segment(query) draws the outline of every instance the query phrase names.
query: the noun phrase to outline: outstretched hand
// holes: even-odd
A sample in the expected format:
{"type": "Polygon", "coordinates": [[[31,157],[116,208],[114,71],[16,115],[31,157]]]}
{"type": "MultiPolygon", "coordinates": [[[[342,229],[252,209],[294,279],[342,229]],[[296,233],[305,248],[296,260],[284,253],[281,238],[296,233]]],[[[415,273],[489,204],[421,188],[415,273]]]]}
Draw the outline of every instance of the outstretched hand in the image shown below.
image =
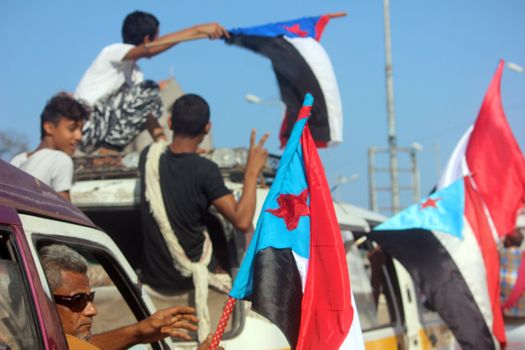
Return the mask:
{"type": "Polygon", "coordinates": [[[187,331],[196,331],[198,320],[195,314],[195,309],[191,307],[177,306],[157,311],[149,317],[137,323],[137,335],[140,339],[140,343],[149,343],[158,341],[168,336],[174,337],[186,340],[190,340],[192,339],[187,333],[187,331]]]}
{"type": "Polygon", "coordinates": [[[203,34],[208,35],[206,36],[210,39],[218,39],[223,37],[225,38],[229,38],[229,34],[227,30],[221,25],[217,23],[213,22],[215,23],[209,23],[200,25],[199,27],[199,31],[203,34]]]}
{"type": "Polygon", "coordinates": [[[246,173],[253,175],[258,176],[266,164],[268,156],[268,151],[264,147],[264,145],[269,136],[269,133],[265,133],[261,138],[257,144],[255,143],[256,139],[256,130],[252,129],[250,137],[250,145],[247,162],[246,169],[246,173]]]}

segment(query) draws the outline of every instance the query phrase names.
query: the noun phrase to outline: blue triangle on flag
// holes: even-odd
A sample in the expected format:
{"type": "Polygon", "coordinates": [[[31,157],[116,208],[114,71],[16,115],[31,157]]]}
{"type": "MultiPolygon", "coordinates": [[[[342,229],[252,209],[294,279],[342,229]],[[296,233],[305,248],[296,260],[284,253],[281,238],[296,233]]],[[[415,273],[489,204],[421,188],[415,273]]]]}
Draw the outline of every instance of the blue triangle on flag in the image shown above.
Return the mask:
{"type": "Polygon", "coordinates": [[[464,192],[464,182],[463,178],[442,189],[434,193],[417,204],[411,206],[397,214],[390,219],[380,225],[376,226],[373,230],[394,230],[423,229],[452,235],[462,240],[463,221],[465,197],[464,192]]]}

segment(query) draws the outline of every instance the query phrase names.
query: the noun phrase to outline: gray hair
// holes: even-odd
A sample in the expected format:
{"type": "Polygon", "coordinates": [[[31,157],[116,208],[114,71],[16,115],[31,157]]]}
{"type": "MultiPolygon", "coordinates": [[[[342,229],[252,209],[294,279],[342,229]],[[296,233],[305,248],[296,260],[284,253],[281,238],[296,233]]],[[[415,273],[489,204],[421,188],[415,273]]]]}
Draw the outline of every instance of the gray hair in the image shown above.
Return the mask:
{"type": "Polygon", "coordinates": [[[84,274],[87,274],[87,263],[85,258],[77,252],[67,246],[60,244],[53,244],[42,247],[39,251],[41,262],[48,280],[51,288],[53,291],[61,287],[62,281],[61,271],[67,271],[84,274]]]}

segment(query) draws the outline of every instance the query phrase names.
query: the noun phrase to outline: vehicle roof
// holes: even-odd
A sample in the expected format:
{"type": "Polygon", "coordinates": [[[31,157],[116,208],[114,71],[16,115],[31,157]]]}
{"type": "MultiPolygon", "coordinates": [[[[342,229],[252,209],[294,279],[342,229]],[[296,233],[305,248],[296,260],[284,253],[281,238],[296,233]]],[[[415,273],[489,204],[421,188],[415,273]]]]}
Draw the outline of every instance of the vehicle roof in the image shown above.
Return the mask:
{"type": "Polygon", "coordinates": [[[20,212],[42,216],[96,228],[96,225],[79,209],[56,193],[52,188],[35,178],[21,170],[0,159],[0,205],[11,207],[20,212]]]}

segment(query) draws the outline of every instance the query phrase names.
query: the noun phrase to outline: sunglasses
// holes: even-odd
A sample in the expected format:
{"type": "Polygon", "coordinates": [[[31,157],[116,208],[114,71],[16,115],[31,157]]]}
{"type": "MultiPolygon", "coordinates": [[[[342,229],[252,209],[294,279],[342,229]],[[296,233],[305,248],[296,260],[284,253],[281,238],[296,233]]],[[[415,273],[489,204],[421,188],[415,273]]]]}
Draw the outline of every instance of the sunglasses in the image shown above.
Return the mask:
{"type": "Polygon", "coordinates": [[[93,302],[95,294],[94,291],[88,294],[84,293],[79,293],[72,296],[68,296],[54,295],[54,299],[56,303],[67,307],[75,312],[82,312],[85,308],[89,302],[93,302]]]}

